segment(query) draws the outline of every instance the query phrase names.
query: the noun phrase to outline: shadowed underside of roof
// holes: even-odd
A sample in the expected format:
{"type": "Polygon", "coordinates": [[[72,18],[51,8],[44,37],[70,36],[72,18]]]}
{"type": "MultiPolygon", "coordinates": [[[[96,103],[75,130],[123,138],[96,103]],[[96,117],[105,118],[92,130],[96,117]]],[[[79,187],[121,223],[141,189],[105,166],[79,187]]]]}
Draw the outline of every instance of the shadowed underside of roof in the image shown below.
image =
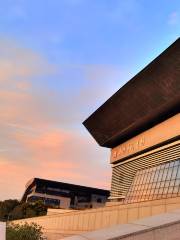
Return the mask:
{"type": "Polygon", "coordinates": [[[83,123],[94,138],[101,146],[108,147],[114,147],[121,143],[146,130],[174,115],[179,112],[180,108],[180,37],[168,48],[119,90],[99,108],[86,120],[83,123]]]}

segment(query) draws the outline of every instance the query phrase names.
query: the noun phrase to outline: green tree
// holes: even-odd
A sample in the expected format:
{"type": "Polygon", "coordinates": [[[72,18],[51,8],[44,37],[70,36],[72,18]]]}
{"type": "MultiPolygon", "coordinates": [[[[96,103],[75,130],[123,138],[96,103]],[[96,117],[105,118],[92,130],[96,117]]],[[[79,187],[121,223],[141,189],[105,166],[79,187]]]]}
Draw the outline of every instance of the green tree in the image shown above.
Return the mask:
{"type": "Polygon", "coordinates": [[[20,202],[17,200],[6,200],[2,202],[0,202],[0,221],[5,221],[19,219],[28,218],[33,217],[46,215],[47,211],[47,208],[42,201],[32,202],[34,203],[26,202],[20,202]]]}
{"type": "Polygon", "coordinates": [[[42,227],[34,223],[28,224],[29,223],[22,224],[24,225],[14,224],[11,223],[7,225],[6,236],[6,240],[43,240],[47,239],[43,236],[42,227]]]}
{"type": "Polygon", "coordinates": [[[41,216],[46,215],[47,211],[47,206],[45,206],[44,202],[41,200],[37,201],[35,203],[31,203],[31,210],[32,208],[35,212],[37,217],[38,216],[41,216]]]}
{"type": "Polygon", "coordinates": [[[10,214],[13,209],[17,206],[19,205],[19,201],[18,200],[14,200],[11,199],[7,200],[0,202],[0,219],[1,221],[8,220],[10,218],[10,214]]]}
{"type": "Polygon", "coordinates": [[[10,214],[12,220],[18,219],[27,218],[33,217],[46,215],[47,211],[47,208],[42,201],[36,201],[38,202],[30,203],[22,203],[14,208],[10,214]]]}

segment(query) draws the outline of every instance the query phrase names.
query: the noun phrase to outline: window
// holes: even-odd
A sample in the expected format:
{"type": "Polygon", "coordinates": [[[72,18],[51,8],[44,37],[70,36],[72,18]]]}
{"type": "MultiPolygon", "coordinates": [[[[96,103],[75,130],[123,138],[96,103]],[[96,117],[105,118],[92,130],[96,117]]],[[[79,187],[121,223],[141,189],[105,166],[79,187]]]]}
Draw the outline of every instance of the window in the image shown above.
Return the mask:
{"type": "Polygon", "coordinates": [[[125,199],[126,204],[127,203],[138,202],[151,200],[178,196],[178,195],[180,191],[180,161],[178,158],[178,160],[159,165],[155,167],[150,168],[137,171],[136,175],[135,175],[134,179],[125,199]]]}
{"type": "Polygon", "coordinates": [[[60,205],[60,200],[59,199],[45,198],[44,203],[46,204],[44,205],[51,206],[55,206],[59,207],[60,205]]]}

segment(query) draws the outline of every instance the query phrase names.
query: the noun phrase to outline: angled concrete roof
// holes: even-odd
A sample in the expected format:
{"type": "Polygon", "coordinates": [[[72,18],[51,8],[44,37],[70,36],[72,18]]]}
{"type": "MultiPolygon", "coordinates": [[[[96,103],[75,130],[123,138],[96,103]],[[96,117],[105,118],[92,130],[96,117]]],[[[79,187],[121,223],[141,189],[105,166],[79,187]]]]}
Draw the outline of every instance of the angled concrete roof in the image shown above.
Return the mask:
{"type": "Polygon", "coordinates": [[[83,123],[94,138],[101,146],[108,147],[114,147],[121,143],[163,121],[169,117],[174,115],[179,112],[180,108],[180,37],[168,48],[120,89],[99,108],[86,120],[83,123]]]}

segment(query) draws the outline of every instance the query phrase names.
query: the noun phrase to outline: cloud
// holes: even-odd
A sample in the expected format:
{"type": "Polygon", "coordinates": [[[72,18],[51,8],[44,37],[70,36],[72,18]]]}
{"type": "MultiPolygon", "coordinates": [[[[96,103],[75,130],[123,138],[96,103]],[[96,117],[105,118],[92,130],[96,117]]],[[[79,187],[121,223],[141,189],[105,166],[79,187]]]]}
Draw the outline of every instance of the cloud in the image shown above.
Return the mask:
{"type": "Polygon", "coordinates": [[[101,101],[105,100],[114,90],[118,84],[120,72],[118,68],[110,65],[73,65],[59,66],[60,71],[57,71],[57,67],[47,61],[44,57],[30,49],[21,46],[15,42],[0,39],[0,105],[0,163],[1,179],[0,183],[1,199],[17,197],[20,198],[23,192],[25,184],[31,177],[38,177],[97,187],[109,188],[111,170],[108,162],[109,154],[109,150],[103,149],[98,146],[88,133],[86,135],[82,122],[97,105],[101,101]]]}
{"type": "Polygon", "coordinates": [[[171,13],[168,18],[168,24],[171,25],[177,25],[179,22],[179,13],[175,11],[171,13]]]}
{"type": "Polygon", "coordinates": [[[94,148],[93,143],[86,138],[74,133],[59,131],[56,130],[38,134],[34,136],[26,134],[21,134],[16,131],[16,140],[19,142],[22,149],[21,153],[21,157],[24,157],[23,161],[14,161],[14,157],[10,158],[9,154],[4,153],[0,153],[0,160],[1,178],[0,185],[1,193],[1,198],[17,197],[20,198],[24,189],[25,184],[30,178],[35,177],[58,180],[63,182],[67,182],[90,186],[105,188],[110,188],[110,166],[104,162],[107,154],[105,151],[99,151],[98,147],[94,148]]]}
{"type": "Polygon", "coordinates": [[[1,51],[0,60],[0,64],[1,68],[0,75],[0,81],[10,81],[14,80],[21,81],[26,78],[28,79],[34,76],[41,75],[49,74],[53,72],[55,70],[53,65],[49,64],[44,58],[30,49],[20,46],[15,42],[10,41],[6,39],[1,39],[0,42],[0,53],[1,51]]]}
{"type": "Polygon", "coordinates": [[[25,124],[33,125],[41,119],[40,112],[38,115],[38,110],[36,107],[36,102],[39,102],[41,98],[40,94],[35,94],[32,86],[35,81],[37,81],[37,78],[44,76],[52,75],[56,71],[54,66],[50,64],[41,56],[34,52],[30,49],[24,48],[15,43],[11,41],[5,40],[0,40],[0,53],[1,51],[0,60],[0,106],[1,116],[0,123],[9,123],[14,122],[20,125],[25,124]]]}

